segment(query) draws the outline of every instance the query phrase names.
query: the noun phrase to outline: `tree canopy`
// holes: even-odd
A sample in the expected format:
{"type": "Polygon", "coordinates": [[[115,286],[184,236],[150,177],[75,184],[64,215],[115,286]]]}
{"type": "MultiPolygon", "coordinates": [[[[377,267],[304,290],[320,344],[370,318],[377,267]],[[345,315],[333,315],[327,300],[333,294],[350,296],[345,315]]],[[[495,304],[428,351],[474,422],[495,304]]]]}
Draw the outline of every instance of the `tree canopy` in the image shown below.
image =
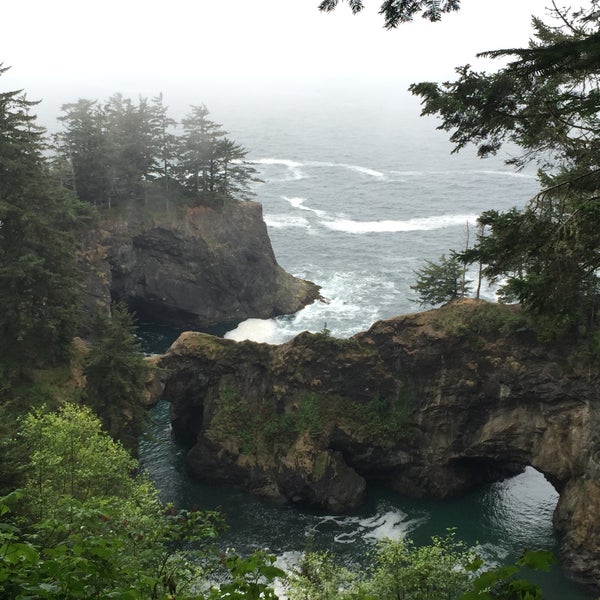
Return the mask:
{"type": "Polygon", "coordinates": [[[437,115],[441,120],[440,129],[450,132],[455,152],[474,143],[481,158],[495,154],[508,142],[514,143],[520,152],[506,161],[519,169],[530,163],[536,164],[543,189],[526,207],[505,212],[487,211],[480,216],[480,233],[474,247],[461,254],[464,261],[483,264],[483,274],[502,283],[501,293],[505,299],[519,301],[532,312],[548,316],[559,325],[589,325],[593,324],[600,291],[600,162],[600,37],[598,0],[592,0],[588,8],[577,10],[553,8],[551,24],[534,18],[534,36],[528,48],[498,50],[484,54],[493,57],[514,57],[506,66],[491,74],[473,71],[469,65],[457,68],[458,80],[441,84],[428,82],[413,84],[409,89],[423,99],[423,115],[437,115]]]}
{"type": "MultiPolygon", "coordinates": [[[[384,18],[385,27],[388,29],[396,28],[399,24],[411,21],[414,17],[420,13],[422,17],[431,21],[438,21],[442,18],[441,14],[459,10],[460,8],[460,0],[384,0],[380,7],[379,12],[384,18]]],[[[320,10],[328,12],[333,11],[339,3],[339,0],[323,0],[319,5],[320,10]]],[[[352,12],[356,14],[364,9],[364,4],[363,0],[347,0],[352,12]]]]}
{"type": "Polygon", "coordinates": [[[441,256],[438,262],[426,261],[425,265],[416,271],[417,279],[411,289],[417,293],[418,297],[416,301],[422,306],[443,304],[452,300],[465,297],[470,293],[472,281],[466,279],[464,262],[454,253],[449,257],[441,256]]]}
{"type": "MultiPolygon", "coordinates": [[[[37,126],[35,117],[31,112],[36,103],[29,101],[23,93],[18,91],[0,92],[0,363],[9,363],[9,370],[20,369],[24,366],[44,366],[64,357],[74,334],[78,304],[79,276],[75,263],[76,247],[75,232],[84,220],[82,207],[73,196],[55,183],[50,175],[44,155],[46,148],[43,129],[37,126]]],[[[0,65],[0,76],[7,70],[0,65]]]]}
{"type": "Polygon", "coordinates": [[[150,101],[140,97],[137,103],[119,94],[115,94],[103,103],[86,99],[63,105],[63,113],[59,120],[64,128],[54,137],[61,182],[82,200],[101,208],[108,208],[137,202],[145,205],[150,191],[159,189],[169,207],[169,198],[176,190],[192,203],[208,205],[219,208],[229,199],[247,199],[251,196],[250,185],[256,179],[254,167],[246,160],[247,150],[227,137],[221,125],[210,119],[206,105],[192,106],[190,111],[180,122],[182,133],[176,133],[177,122],[169,117],[161,94],[150,101]]]}
{"type": "Polygon", "coordinates": [[[133,316],[129,313],[124,305],[117,304],[112,306],[110,316],[99,314],[92,328],[92,345],[85,361],[86,386],[84,392],[84,399],[87,405],[91,407],[101,420],[104,428],[113,438],[118,440],[128,449],[137,454],[138,440],[144,429],[148,417],[142,403],[147,374],[147,368],[138,342],[135,336],[135,326],[133,316]]]}

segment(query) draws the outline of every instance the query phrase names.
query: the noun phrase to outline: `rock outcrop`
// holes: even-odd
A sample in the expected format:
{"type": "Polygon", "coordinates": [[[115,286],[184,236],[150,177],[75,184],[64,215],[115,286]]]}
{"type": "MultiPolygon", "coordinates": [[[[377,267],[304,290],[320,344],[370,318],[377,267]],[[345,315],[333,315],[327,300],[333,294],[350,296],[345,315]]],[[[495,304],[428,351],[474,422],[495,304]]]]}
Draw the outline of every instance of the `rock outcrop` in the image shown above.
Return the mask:
{"type": "Polygon", "coordinates": [[[261,205],[253,202],[233,202],[218,211],[204,206],[189,209],[177,217],[154,219],[123,219],[103,224],[103,229],[87,241],[81,260],[86,277],[85,310],[107,305],[111,300],[122,300],[143,319],[182,327],[205,329],[217,324],[239,322],[251,317],[264,318],[295,312],[320,297],[318,287],[311,283],[291,276],[277,264],[263,219],[261,205]]]}
{"type": "Polygon", "coordinates": [[[378,322],[370,330],[343,341],[321,334],[303,334],[280,346],[225,340],[201,334],[185,333],[159,361],[162,395],[170,401],[174,432],[191,447],[187,459],[190,472],[198,477],[230,482],[272,499],[320,506],[336,512],[351,509],[362,500],[366,481],[379,481],[404,494],[444,498],[510,475],[530,464],[544,474],[561,495],[553,521],[561,537],[562,563],[577,579],[600,584],[600,498],[599,373],[583,350],[574,344],[540,344],[515,307],[503,307],[473,301],[448,305],[442,309],[378,322]]]}

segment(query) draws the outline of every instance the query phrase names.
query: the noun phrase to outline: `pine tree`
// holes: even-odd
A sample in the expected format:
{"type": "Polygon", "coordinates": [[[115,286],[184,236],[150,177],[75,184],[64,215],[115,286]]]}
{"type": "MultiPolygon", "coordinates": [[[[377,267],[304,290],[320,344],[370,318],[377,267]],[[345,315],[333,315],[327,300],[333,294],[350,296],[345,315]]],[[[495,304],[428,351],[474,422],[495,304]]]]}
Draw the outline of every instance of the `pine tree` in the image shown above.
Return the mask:
{"type": "Polygon", "coordinates": [[[422,114],[437,115],[441,120],[440,129],[450,132],[456,151],[475,143],[479,157],[494,155],[508,141],[521,150],[506,162],[520,168],[532,162],[538,166],[538,176],[544,189],[523,209],[513,209],[505,212],[485,211],[478,221],[488,234],[479,236],[476,245],[460,255],[464,261],[483,264],[483,276],[502,282],[501,294],[507,299],[520,302],[526,309],[553,324],[556,332],[574,325],[581,332],[595,326],[597,307],[600,301],[600,95],[598,88],[600,73],[600,1],[592,0],[587,8],[576,10],[554,7],[550,24],[534,18],[534,35],[528,48],[500,50],[484,54],[493,57],[513,56],[514,60],[494,73],[479,73],[466,66],[457,69],[459,77],[455,82],[413,84],[410,89],[424,101],[422,114]]]}
{"type": "Polygon", "coordinates": [[[95,101],[80,99],[76,102],[62,105],[63,114],[58,120],[63,123],[65,130],[56,135],[56,152],[70,166],[71,174],[70,185],[66,186],[74,191],[78,198],[99,207],[111,206],[114,183],[114,176],[112,172],[104,110],[95,101]]]}
{"type": "MultiPolygon", "coordinates": [[[[396,28],[399,24],[412,21],[415,15],[421,13],[422,17],[427,19],[433,22],[441,20],[442,14],[459,10],[460,8],[460,0],[384,0],[380,6],[379,13],[384,16],[385,26],[388,29],[396,28]]],[[[333,11],[339,3],[339,0],[322,0],[319,6],[320,10],[328,12],[333,11]]],[[[364,9],[364,4],[363,0],[347,0],[347,1],[354,15],[364,9]]]]}
{"type": "MultiPolygon", "coordinates": [[[[79,291],[79,281],[75,261],[76,250],[74,231],[78,224],[81,207],[72,196],[54,184],[48,173],[43,156],[45,148],[44,131],[36,125],[35,117],[29,113],[36,103],[27,100],[20,91],[0,92],[0,359],[11,371],[22,372],[24,368],[48,365],[65,357],[75,330],[79,291]]],[[[0,67],[0,75],[8,69],[0,67]]]]}
{"type": "Polygon", "coordinates": [[[148,185],[155,176],[159,168],[160,140],[156,137],[153,122],[153,112],[146,99],[141,97],[137,106],[128,98],[124,98],[121,94],[114,94],[104,106],[111,166],[114,177],[114,186],[116,201],[126,202],[132,199],[146,199],[148,185]]]}
{"type": "Polygon", "coordinates": [[[458,258],[456,254],[452,254],[449,259],[442,255],[438,262],[426,261],[426,265],[415,272],[417,279],[415,284],[409,287],[419,295],[416,302],[423,306],[428,305],[439,305],[458,298],[462,298],[469,295],[471,280],[465,280],[465,264],[458,258]]]}
{"type": "Polygon", "coordinates": [[[176,125],[175,119],[168,117],[167,108],[163,103],[163,98],[162,93],[152,99],[151,110],[151,123],[153,134],[158,149],[157,158],[158,156],[157,178],[162,179],[164,192],[166,197],[166,208],[169,209],[169,196],[170,188],[169,183],[173,176],[177,147],[177,138],[171,131],[176,125]]]}
{"type": "Polygon", "coordinates": [[[217,190],[224,199],[229,198],[243,199],[247,200],[253,194],[250,190],[250,184],[261,180],[256,177],[257,170],[245,160],[248,151],[241,145],[228,138],[224,138],[216,144],[215,151],[216,159],[219,166],[217,190]]]}
{"type": "Polygon", "coordinates": [[[220,125],[208,118],[209,112],[205,105],[191,107],[191,112],[182,120],[183,132],[180,141],[179,159],[178,168],[180,182],[201,202],[210,203],[214,201],[217,190],[217,145],[223,138],[225,134],[220,125]]]}
{"type": "Polygon", "coordinates": [[[135,336],[133,317],[123,305],[113,305],[110,316],[98,315],[92,334],[93,344],[87,358],[85,367],[86,385],[84,396],[86,404],[90,406],[100,418],[107,432],[135,454],[138,440],[145,427],[147,417],[142,402],[146,373],[146,366],[135,336]]]}

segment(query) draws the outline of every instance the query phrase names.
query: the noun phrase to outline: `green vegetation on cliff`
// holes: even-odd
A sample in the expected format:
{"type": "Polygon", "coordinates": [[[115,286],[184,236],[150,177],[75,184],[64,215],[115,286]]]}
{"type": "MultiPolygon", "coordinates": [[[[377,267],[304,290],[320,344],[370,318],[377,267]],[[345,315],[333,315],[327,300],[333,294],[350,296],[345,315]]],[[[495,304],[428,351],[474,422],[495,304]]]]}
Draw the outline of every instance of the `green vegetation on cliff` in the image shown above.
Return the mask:
{"type": "Polygon", "coordinates": [[[177,123],[169,117],[161,95],[149,102],[142,97],[137,104],[119,94],[115,94],[104,103],[83,99],[63,106],[63,114],[59,119],[63,125],[63,130],[55,136],[56,167],[63,185],[74,192],[79,198],[100,208],[124,207],[132,203],[142,212],[151,197],[159,194],[163,202],[162,209],[165,213],[175,204],[203,204],[218,208],[230,199],[246,199],[250,196],[249,185],[256,179],[254,167],[245,160],[247,150],[226,136],[220,125],[209,118],[209,110],[204,106],[192,106],[189,113],[181,122],[182,134],[175,134],[177,123]]]}

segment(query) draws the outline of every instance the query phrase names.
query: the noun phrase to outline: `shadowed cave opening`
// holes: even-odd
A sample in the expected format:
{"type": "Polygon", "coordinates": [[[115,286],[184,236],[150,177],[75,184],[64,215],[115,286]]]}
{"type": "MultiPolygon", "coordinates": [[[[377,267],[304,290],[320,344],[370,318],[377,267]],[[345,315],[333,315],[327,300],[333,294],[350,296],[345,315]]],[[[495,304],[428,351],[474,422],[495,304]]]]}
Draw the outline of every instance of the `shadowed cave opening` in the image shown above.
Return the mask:
{"type": "Polygon", "coordinates": [[[507,461],[509,462],[500,461],[487,457],[479,456],[474,457],[462,457],[449,460],[448,467],[458,478],[464,482],[464,491],[469,491],[480,487],[487,484],[506,480],[524,472],[527,465],[517,462],[507,461]]]}

